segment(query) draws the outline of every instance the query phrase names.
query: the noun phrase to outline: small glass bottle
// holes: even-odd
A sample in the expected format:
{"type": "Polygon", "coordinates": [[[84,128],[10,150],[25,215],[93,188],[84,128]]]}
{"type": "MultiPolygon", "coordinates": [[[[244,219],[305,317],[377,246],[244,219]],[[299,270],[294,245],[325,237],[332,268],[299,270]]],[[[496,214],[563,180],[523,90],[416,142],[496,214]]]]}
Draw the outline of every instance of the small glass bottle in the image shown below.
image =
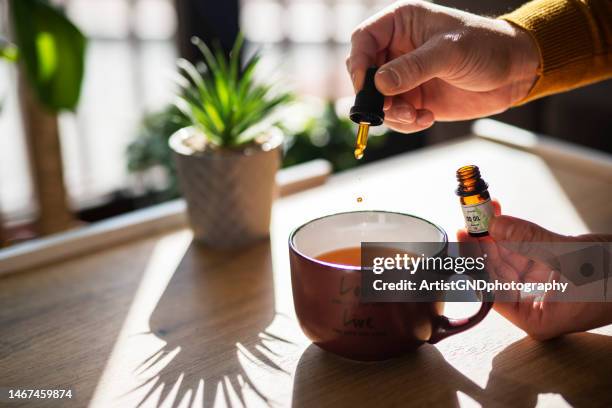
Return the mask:
{"type": "Polygon", "coordinates": [[[488,230],[490,219],[494,216],[494,212],[489,193],[487,184],[481,177],[480,172],[478,167],[474,165],[469,165],[461,167],[457,170],[456,175],[459,184],[455,194],[459,195],[466,226],[469,235],[478,237],[488,235],[488,230]]]}

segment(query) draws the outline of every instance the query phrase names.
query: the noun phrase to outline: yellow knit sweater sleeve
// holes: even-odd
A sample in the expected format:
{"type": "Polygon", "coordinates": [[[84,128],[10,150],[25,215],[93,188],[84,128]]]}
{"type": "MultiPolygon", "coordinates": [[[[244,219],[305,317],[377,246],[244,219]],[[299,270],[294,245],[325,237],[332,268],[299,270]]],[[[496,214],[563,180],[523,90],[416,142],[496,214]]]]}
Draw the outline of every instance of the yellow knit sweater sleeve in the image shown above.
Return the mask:
{"type": "Polygon", "coordinates": [[[523,28],[532,35],[538,46],[540,54],[540,62],[537,80],[530,92],[519,104],[551,94],[560,92],[612,77],[612,0],[534,0],[514,11],[500,17],[523,28]]]}

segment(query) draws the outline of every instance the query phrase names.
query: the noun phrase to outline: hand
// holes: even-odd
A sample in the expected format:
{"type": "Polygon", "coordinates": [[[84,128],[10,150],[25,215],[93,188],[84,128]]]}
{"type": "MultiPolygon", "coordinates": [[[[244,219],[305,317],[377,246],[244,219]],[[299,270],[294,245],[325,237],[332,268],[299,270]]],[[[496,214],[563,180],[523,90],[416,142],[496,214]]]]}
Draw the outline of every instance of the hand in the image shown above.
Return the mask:
{"type": "Polygon", "coordinates": [[[407,133],[418,131],[431,126],[435,120],[442,121],[466,120],[502,112],[526,96],[536,80],[539,61],[539,52],[535,43],[527,32],[503,20],[483,17],[426,2],[416,0],[395,3],[364,22],[354,32],[351,39],[351,51],[346,63],[356,91],[361,89],[366,69],[373,65],[380,67],[375,77],[375,83],[378,90],[385,95],[385,125],[397,131],[407,133]]]}
{"type": "MultiPolygon", "coordinates": [[[[488,237],[476,238],[469,236],[465,230],[458,231],[457,236],[459,242],[478,242],[483,250],[488,255],[487,268],[492,278],[505,282],[546,282],[550,279],[551,267],[519,253],[514,252],[499,244],[500,242],[612,242],[612,235],[590,234],[572,237],[556,234],[530,222],[509,216],[501,216],[500,204],[494,201],[495,215],[490,224],[488,237]]],[[[587,330],[612,323],[612,302],[577,302],[547,301],[547,297],[541,298],[532,297],[519,299],[516,292],[514,301],[495,302],[494,309],[532,337],[539,340],[545,340],[567,333],[587,330]]],[[[504,292],[505,298],[509,294],[504,292]]]]}

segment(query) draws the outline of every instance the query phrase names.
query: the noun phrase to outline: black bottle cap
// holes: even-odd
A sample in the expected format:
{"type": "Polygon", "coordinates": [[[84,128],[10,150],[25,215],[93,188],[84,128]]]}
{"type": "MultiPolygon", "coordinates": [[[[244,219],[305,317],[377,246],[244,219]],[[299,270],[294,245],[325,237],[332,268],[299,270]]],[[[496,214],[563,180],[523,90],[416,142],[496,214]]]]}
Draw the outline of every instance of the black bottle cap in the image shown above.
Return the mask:
{"type": "Polygon", "coordinates": [[[384,96],[375,88],[374,77],[378,67],[371,67],[366,70],[363,88],[357,93],[354,105],[350,111],[350,119],[356,123],[366,122],[373,126],[378,126],[382,124],[384,119],[384,113],[383,109],[384,101],[384,96]]]}

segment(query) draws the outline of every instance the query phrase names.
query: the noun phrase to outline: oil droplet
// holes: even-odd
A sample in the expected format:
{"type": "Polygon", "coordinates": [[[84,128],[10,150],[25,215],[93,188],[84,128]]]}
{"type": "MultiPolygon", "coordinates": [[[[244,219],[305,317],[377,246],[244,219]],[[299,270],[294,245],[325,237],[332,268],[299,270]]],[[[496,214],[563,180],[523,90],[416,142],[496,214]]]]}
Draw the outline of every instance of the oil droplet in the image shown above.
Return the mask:
{"type": "Polygon", "coordinates": [[[363,199],[360,195],[360,197],[357,197],[357,202],[360,203],[364,200],[363,199]]]}
{"type": "Polygon", "coordinates": [[[356,148],[354,152],[354,157],[358,160],[359,160],[363,157],[364,153],[363,149],[356,148]]]}

